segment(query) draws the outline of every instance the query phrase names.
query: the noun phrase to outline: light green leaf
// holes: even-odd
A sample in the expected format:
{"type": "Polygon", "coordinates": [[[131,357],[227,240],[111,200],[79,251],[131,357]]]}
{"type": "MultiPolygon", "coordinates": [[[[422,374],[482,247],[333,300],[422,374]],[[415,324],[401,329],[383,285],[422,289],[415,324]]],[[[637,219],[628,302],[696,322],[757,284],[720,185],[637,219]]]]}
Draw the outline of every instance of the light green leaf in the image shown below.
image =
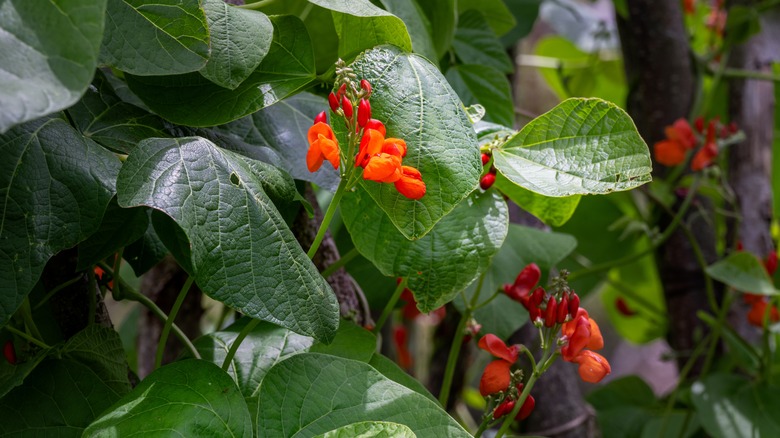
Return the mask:
{"type": "Polygon", "coordinates": [[[417,239],[423,236],[446,214],[475,189],[482,169],[476,136],[457,96],[435,66],[420,56],[401,52],[397,47],[383,46],[364,53],[352,65],[359,79],[365,78],[374,86],[371,101],[373,117],[385,123],[388,137],[403,138],[410,147],[403,164],[418,168],[427,187],[426,196],[416,201],[405,198],[390,184],[363,181],[362,186],[388,215],[393,223],[407,238],[417,239]]]}
{"type": "MultiPolygon", "coordinates": [[[[504,3],[504,0],[457,0],[458,12],[461,14],[470,10],[477,11],[483,15],[495,34],[500,36],[505,34],[511,30],[516,24],[514,16],[504,3]]],[[[459,26],[463,23],[459,22],[459,26]]]]}
{"type": "Polygon", "coordinates": [[[343,219],[359,252],[374,263],[385,276],[408,277],[408,288],[413,291],[419,308],[423,312],[429,312],[451,301],[455,295],[476,279],[482,271],[488,267],[492,257],[502,245],[508,229],[508,210],[502,198],[495,193],[478,191],[465,200],[439,222],[427,235],[416,241],[406,240],[383,213],[364,192],[359,191],[344,198],[341,205],[343,219]]]}
{"type": "Polygon", "coordinates": [[[71,360],[57,359],[50,359],[43,362],[27,377],[22,385],[15,388],[0,400],[0,410],[3,421],[0,421],[0,436],[39,436],[80,437],[82,432],[94,419],[97,415],[121,397],[95,373],[87,366],[71,360]]]}
{"type": "MultiPolygon", "coordinates": [[[[553,232],[546,232],[510,223],[506,239],[485,274],[482,290],[480,294],[480,302],[484,301],[505,284],[513,283],[517,275],[527,264],[536,263],[544,275],[573,251],[577,245],[577,240],[570,235],[553,232]]],[[[528,320],[528,312],[519,304],[500,293],[493,301],[475,311],[474,316],[478,323],[482,324],[484,333],[492,333],[505,340],[528,320]]],[[[453,303],[462,313],[466,307],[462,299],[456,299],[453,303]]],[[[476,285],[472,284],[466,291],[466,296],[470,300],[476,291],[476,285]]]]}
{"type": "Polygon", "coordinates": [[[724,283],[740,291],[757,294],[770,295],[776,295],[780,293],[774,286],[772,281],[762,263],[756,256],[748,252],[733,252],[723,259],[706,268],[706,273],[715,279],[724,283]]]}
{"type": "Polygon", "coordinates": [[[258,11],[237,8],[230,5],[221,0],[204,0],[203,5],[210,31],[211,52],[207,64],[199,71],[203,76],[220,86],[231,89],[237,88],[258,66],[268,52],[271,45],[274,30],[271,22],[266,15],[258,11]]]}
{"type": "Polygon", "coordinates": [[[392,14],[375,6],[369,0],[309,0],[309,2],[332,11],[334,26],[339,38],[338,54],[340,58],[349,61],[363,51],[379,45],[392,44],[406,51],[412,51],[412,43],[403,21],[392,14]]]}
{"type": "Polygon", "coordinates": [[[102,71],[97,70],[92,85],[78,102],[67,110],[68,115],[77,129],[86,137],[90,138],[108,149],[127,154],[141,140],[151,137],[163,137],[168,136],[163,121],[158,117],[136,106],[121,100],[115,93],[107,78],[102,71]]]}
{"type": "Polygon", "coordinates": [[[149,77],[126,75],[129,87],[155,113],[177,124],[202,127],[227,123],[269,106],[299,91],[316,78],[313,49],[306,28],[298,18],[290,16],[278,16],[271,19],[274,25],[274,38],[268,53],[253,73],[234,90],[225,89],[209,81],[197,73],[173,76],[149,77]]]}
{"type": "Polygon", "coordinates": [[[3,61],[0,71],[0,133],[7,131],[11,126],[35,119],[66,108],[76,102],[88,86],[95,69],[103,33],[106,0],[73,0],[66,2],[35,2],[27,0],[5,0],[0,7],[0,57],[3,61]]]}
{"type": "MultiPolygon", "coordinates": [[[[338,325],[338,304],[330,288],[300,247],[268,196],[293,200],[295,190],[291,179],[273,167],[216,147],[213,143],[201,138],[149,139],[140,143],[124,164],[118,178],[118,204],[124,208],[146,205],[165,213],[181,227],[189,239],[191,247],[191,272],[200,288],[210,296],[252,317],[282,325],[296,332],[327,341],[332,339],[338,325]]],[[[190,260],[182,260],[185,267],[190,260]]]]}
{"type": "Polygon", "coordinates": [[[125,358],[125,352],[119,334],[114,329],[101,326],[95,324],[91,324],[68,340],[61,350],[62,356],[76,361],[87,366],[108,386],[119,395],[123,395],[131,390],[131,385],[128,378],[128,367],[125,358]]]}
{"type": "Polygon", "coordinates": [[[567,197],[549,197],[532,192],[512,183],[499,173],[493,186],[526,211],[532,214],[548,225],[558,227],[566,223],[574,213],[580,201],[581,195],[575,195],[567,197]]]}
{"type": "Polygon", "coordinates": [[[486,110],[485,120],[511,126],[514,122],[514,106],[511,93],[511,88],[505,74],[489,66],[473,65],[459,65],[449,69],[446,74],[447,81],[451,84],[465,105],[481,104],[486,110]]]}
{"type": "Polygon", "coordinates": [[[251,436],[252,423],[246,403],[232,379],[216,365],[205,361],[191,359],[170,364],[158,369],[144,379],[134,390],[123,397],[85,430],[83,437],[134,436],[171,436],[251,436]]]}
{"type": "Polygon", "coordinates": [[[529,123],[517,134],[493,152],[495,166],[507,179],[527,189],[543,195],[560,197],[581,194],[600,194],[633,189],[650,181],[652,168],[649,151],[628,114],[614,105],[599,99],[569,99],[529,123]]]}
{"type": "Polygon", "coordinates": [[[0,136],[0,151],[3,157],[0,164],[0,327],[4,326],[37,281],[48,259],[59,251],[74,246],[98,229],[104,211],[115,191],[115,180],[121,163],[113,154],[81,135],[62,119],[46,118],[36,120],[13,128],[0,136]]]}
{"type": "Polygon", "coordinates": [[[325,433],[339,427],[362,421],[389,421],[406,425],[419,437],[469,437],[468,433],[433,401],[403,386],[388,379],[367,364],[357,361],[314,353],[304,353],[287,359],[271,369],[264,379],[259,398],[257,433],[259,437],[301,437],[325,433]]]}
{"type": "Polygon", "coordinates": [[[780,411],[780,405],[776,396],[779,388],[765,384],[753,384],[744,377],[732,374],[714,373],[695,383],[691,388],[691,398],[705,432],[716,438],[768,437],[780,435],[780,424],[776,413],[780,411]]]}
{"type": "Polygon", "coordinates": [[[452,44],[456,54],[465,64],[473,64],[493,68],[504,73],[510,73],[514,71],[514,66],[502,44],[481,13],[474,10],[468,10],[460,16],[454,40],[452,44]]]}
{"type": "Polygon", "coordinates": [[[381,0],[383,6],[390,12],[398,17],[404,22],[410,37],[413,51],[425,57],[435,65],[438,65],[438,57],[431,36],[430,23],[422,10],[414,0],[381,0]]]}
{"type": "Polygon", "coordinates": [[[443,57],[447,52],[450,49],[457,23],[458,14],[455,0],[416,0],[421,9],[424,11],[431,25],[431,34],[436,52],[439,58],[443,57]]]}
{"type": "Polygon", "coordinates": [[[185,73],[200,70],[206,63],[210,52],[209,45],[209,34],[207,21],[199,0],[156,0],[152,3],[140,0],[108,0],[106,15],[107,19],[101,54],[101,61],[126,72],[137,75],[165,75],[185,73]]]}
{"type": "Polygon", "coordinates": [[[401,424],[381,421],[368,421],[366,422],[354,423],[316,436],[315,438],[410,438],[414,438],[417,436],[406,426],[401,424]]]}

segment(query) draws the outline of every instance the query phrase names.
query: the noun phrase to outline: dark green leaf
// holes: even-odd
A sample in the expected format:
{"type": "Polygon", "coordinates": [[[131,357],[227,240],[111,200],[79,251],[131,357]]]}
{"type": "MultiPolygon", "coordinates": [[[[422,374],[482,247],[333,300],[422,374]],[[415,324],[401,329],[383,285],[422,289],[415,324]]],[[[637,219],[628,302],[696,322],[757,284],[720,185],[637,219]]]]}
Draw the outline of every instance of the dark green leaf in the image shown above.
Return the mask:
{"type": "Polygon", "coordinates": [[[21,361],[15,365],[11,365],[8,361],[0,361],[0,399],[14,388],[22,384],[27,377],[48,354],[48,350],[40,350],[38,353],[21,361]]]}
{"type": "Polygon", "coordinates": [[[231,6],[221,0],[205,0],[203,4],[209,28],[211,47],[211,53],[206,65],[200,72],[204,77],[225,88],[235,89],[255,70],[268,52],[272,41],[273,31],[273,25],[266,15],[257,11],[242,9],[231,6]]]}
{"type": "Polygon", "coordinates": [[[325,433],[339,427],[362,421],[389,421],[406,425],[419,437],[466,437],[471,436],[435,403],[423,396],[386,378],[367,364],[357,361],[314,353],[304,353],[290,358],[271,369],[264,379],[259,398],[257,432],[259,437],[273,436],[300,437],[325,433]]]}
{"type": "Polygon", "coordinates": [[[649,151],[628,114],[612,104],[599,99],[569,99],[527,124],[520,132],[494,151],[493,155],[495,167],[511,181],[527,189],[544,195],[561,197],[579,194],[599,194],[632,189],[650,181],[652,168],[649,151]]]}
{"type": "Polygon", "coordinates": [[[417,436],[406,426],[401,424],[379,421],[367,421],[343,426],[315,437],[316,438],[351,438],[355,437],[366,438],[414,438],[417,436]]]}
{"type": "MultiPolygon", "coordinates": [[[[136,276],[139,277],[146,272],[163,259],[168,252],[168,250],[157,235],[151,220],[148,220],[148,225],[143,235],[136,241],[125,247],[123,254],[123,258],[131,265],[136,276]]],[[[148,219],[154,210],[146,209],[148,219]]]]}
{"type": "Polygon", "coordinates": [[[689,438],[699,431],[701,427],[698,417],[695,413],[688,411],[672,411],[662,417],[654,418],[646,423],[642,429],[641,438],[656,438],[662,436],[672,436],[682,438],[689,438]]]}
{"type": "Polygon", "coordinates": [[[589,403],[599,410],[605,410],[629,405],[641,407],[651,407],[657,402],[654,394],[652,388],[641,378],[637,376],[627,376],[611,381],[606,385],[595,390],[587,397],[589,403]]]}
{"type": "Polygon", "coordinates": [[[123,71],[137,75],[166,75],[192,72],[200,69],[206,64],[209,53],[209,33],[206,18],[199,0],[157,0],[153,3],[137,0],[108,0],[106,25],[101,54],[101,61],[123,71]]]}
{"type": "Polygon", "coordinates": [[[92,324],[69,339],[61,351],[62,356],[76,361],[87,366],[108,386],[120,396],[130,391],[131,385],[128,379],[128,367],[126,362],[124,349],[118,333],[114,329],[92,324]]]}
{"type": "Polygon", "coordinates": [[[403,53],[395,47],[384,46],[366,52],[352,65],[358,77],[367,79],[374,87],[371,101],[373,117],[385,123],[387,128],[387,137],[403,138],[410,147],[403,163],[419,170],[427,187],[427,195],[416,201],[405,198],[392,185],[363,180],[362,185],[406,238],[417,239],[423,236],[445,215],[475,189],[482,169],[476,137],[457,96],[437,69],[421,56],[403,53]]]}
{"type": "Polygon", "coordinates": [[[414,0],[381,0],[383,6],[390,12],[398,17],[404,22],[410,37],[413,51],[425,57],[435,65],[438,63],[438,57],[431,36],[430,23],[422,10],[414,0]]]}
{"type": "Polygon", "coordinates": [[[510,73],[514,71],[514,67],[502,44],[481,13],[475,10],[468,10],[460,16],[454,40],[452,44],[456,54],[465,64],[472,64],[487,67],[491,67],[503,73],[510,73]]]}
{"type": "Polygon", "coordinates": [[[92,141],[83,137],[62,119],[41,119],[18,126],[0,135],[0,150],[4,154],[0,164],[0,193],[3,199],[0,208],[0,327],[6,323],[35,284],[49,258],[61,250],[74,246],[98,229],[105,209],[114,193],[116,176],[120,166],[119,160],[112,154],[92,141]]]}
{"type": "Polygon", "coordinates": [[[171,436],[251,436],[252,423],[246,403],[232,379],[217,366],[206,361],[191,359],[170,364],[158,369],[148,376],[131,392],[127,394],[90,425],[84,433],[84,437],[107,436],[171,436]]]}
{"type": "Polygon", "coordinates": [[[301,90],[316,78],[314,57],[309,36],[303,24],[298,18],[289,16],[273,17],[274,37],[269,51],[255,71],[234,90],[225,89],[209,81],[197,73],[176,76],[146,77],[126,75],[131,90],[139,96],[148,107],[161,116],[175,123],[191,126],[212,126],[229,122],[271,105],[301,90]]]}
{"type": "Polygon", "coordinates": [[[532,214],[548,225],[558,227],[566,223],[574,213],[580,201],[581,195],[575,195],[567,197],[549,197],[532,192],[512,183],[499,173],[493,186],[526,211],[532,214]]]}
{"type": "MultiPolygon", "coordinates": [[[[500,36],[505,34],[511,30],[516,24],[515,18],[505,4],[503,0],[458,0],[457,4],[459,14],[470,11],[478,11],[486,20],[493,32],[500,36]]],[[[463,22],[459,21],[458,26],[460,27],[463,22]]],[[[461,21],[463,17],[461,14],[461,21]]]]}
{"type": "Polygon", "coordinates": [[[489,66],[473,65],[459,65],[449,69],[446,74],[447,81],[451,84],[465,105],[472,105],[478,103],[484,106],[486,112],[485,119],[494,122],[510,126],[514,124],[514,106],[511,93],[511,88],[505,74],[489,66]]]}
{"type": "Polygon", "coordinates": [[[97,415],[121,397],[95,373],[87,366],[71,360],[50,359],[41,363],[25,380],[23,385],[17,387],[0,400],[0,411],[3,419],[0,423],[0,436],[39,436],[80,437],[83,431],[94,419],[97,415]]]}
{"type": "MultiPolygon", "coordinates": [[[[168,215],[184,230],[191,244],[191,273],[204,292],[247,315],[281,325],[299,333],[327,341],[332,339],[338,325],[338,304],[330,288],[303,251],[268,196],[294,198],[295,188],[290,179],[275,168],[219,148],[209,141],[199,138],[151,139],[141,142],[125,163],[118,178],[120,207],[147,205],[168,215]]],[[[186,267],[188,260],[180,260],[186,267]]]]}
{"type": "Polygon", "coordinates": [[[84,270],[113,254],[119,249],[129,245],[143,236],[149,226],[149,220],[147,210],[143,208],[133,208],[127,209],[119,207],[115,198],[112,198],[104,214],[103,219],[98,230],[78,246],[78,259],[77,270],[84,270]]]}
{"type": "Polygon", "coordinates": [[[107,78],[101,71],[97,71],[91,86],[79,102],[67,110],[69,117],[84,136],[88,137],[107,148],[127,154],[141,140],[151,137],[166,137],[165,127],[161,119],[132,104],[122,101],[115,93],[107,78]]]}
{"type": "Polygon", "coordinates": [[[538,15],[540,5],[543,0],[504,0],[504,2],[511,13],[515,20],[516,24],[510,31],[501,37],[502,42],[507,49],[514,47],[517,42],[528,35],[531,31],[538,15]]]}
{"type": "Polygon", "coordinates": [[[740,291],[757,294],[770,295],[776,295],[780,293],[774,286],[772,281],[762,263],[756,256],[748,252],[734,252],[723,259],[706,268],[706,273],[715,279],[724,283],[740,291]]]}
{"type": "Polygon", "coordinates": [[[103,33],[106,0],[73,0],[66,2],[34,2],[27,0],[6,0],[0,8],[0,57],[3,61],[0,72],[0,134],[12,126],[50,114],[68,107],[77,101],[89,84],[95,69],[103,33]]]}
{"type": "Polygon", "coordinates": [[[458,14],[455,0],[416,0],[419,6],[425,13],[431,25],[431,34],[436,52],[439,58],[445,55],[450,48],[455,32],[458,14]]]}
{"type": "Polygon", "coordinates": [[[408,288],[413,291],[419,308],[423,312],[429,312],[451,301],[455,295],[476,279],[480,273],[488,267],[492,257],[501,246],[507,233],[508,221],[508,210],[502,198],[493,192],[477,192],[465,200],[446,216],[423,238],[413,241],[406,240],[384,214],[362,190],[345,197],[342,202],[342,217],[359,252],[374,263],[385,276],[408,277],[408,288]]]}
{"type": "Polygon", "coordinates": [[[761,31],[761,16],[759,10],[754,6],[746,6],[738,5],[731,5],[728,9],[727,20],[724,33],[730,45],[737,44],[741,44],[749,40],[751,36],[755,35],[761,31]]]}

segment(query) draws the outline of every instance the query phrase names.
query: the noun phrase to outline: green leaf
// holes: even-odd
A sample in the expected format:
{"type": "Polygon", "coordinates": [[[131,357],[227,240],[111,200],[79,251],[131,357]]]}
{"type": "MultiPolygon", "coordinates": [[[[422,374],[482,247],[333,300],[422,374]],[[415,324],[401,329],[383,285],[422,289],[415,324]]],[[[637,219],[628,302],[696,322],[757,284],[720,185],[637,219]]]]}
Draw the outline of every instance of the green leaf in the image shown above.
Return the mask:
{"type": "Polygon", "coordinates": [[[386,10],[395,15],[403,21],[409,34],[411,41],[413,51],[423,56],[436,65],[438,61],[438,57],[431,36],[430,23],[422,10],[414,0],[380,0],[386,10]]]}
{"type": "MultiPolygon", "coordinates": [[[[299,333],[327,341],[332,339],[338,325],[338,303],[330,288],[300,247],[269,198],[283,196],[290,200],[294,198],[295,188],[290,179],[275,168],[219,148],[209,141],[199,138],[149,139],[140,143],[124,164],[118,178],[118,204],[124,208],[145,205],[161,211],[172,218],[185,232],[191,244],[191,272],[199,287],[210,296],[252,317],[281,325],[299,333]]],[[[181,260],[185,267],[190,260],[181,260]]]]}
{"type": "Polygon", "coordinates": [[[347,61],[354,59],[360,52],[376,46],[386,44],[392,44],[406,51],[412,51],[412,43],[403,21],[390,13],[375,6],[369,0],[307,0],[311,3],[332,11],[334,27],[339,38],[338,56],[347,61]]]}
{"type": "Polygon", "coordinates": [[[108,149],[127,154],[141,140],[151,137],[168,137],[162,120],[158,117],[129,103],[122,101],[116,94],[103,72],[97,70],[92,85],[78,102],[67,110],[68,116],[78,130],[86,137],[90,138],[108,149]]]}
{"type": "MultiPolygon", "coordinates": [[[[507,284],[513,283],[517,275],[527,264],[536,263],[544,274],[554,267],[576,248],[577,240],[570,235],[553,232],[546,232],[510,223],[507,236],[499,251],[494,257],[491,265],[486,271],[480,296],[480,302],[484,301],[507,284]]],[[[492,333],[505,340],[528,320],[528,313],[520,304],[508,298],[502,291],[498,296],[486,305],[477,309],[474,314],[475,319],[482,325],[484,333],[492,333]]],[[[456,299],[453,303],[461,313],[466,309],[462,299],[456,299]]],[[[476,291],[476,285],[472,284],[466,291],[466,296],[470,300],[476,291]]]]}
{"type": "Polygon", "coordinates": [[[231,89],[237,88],[258,66],[268,52],[271,45],[273,33],[273,25],[266,15],[261,12],[233,7],[221,0],[204,0],[203,5],[210,31],[211,52],[207,64],[199,71],[204,77],[220,86],[231,89]]]}
{"type": "Polygon", "coordinates": [[[41,436],[80,437],[83,430],[94,420],[95,416],[121,397],[95,373],[87,366],[71,360],[57,359],[50,359],[43,362],[25,379],[24,384],[15,388],[0,400],[0,411],[4,420],[0,423],[0,436],[41,436]]]}
{"type": "Polygon", "coordinates": [[[501,39],[504,45],[508,49],[515,46],[519,40],[530,34],[539,12],[539,7],[543,0],[503,0],[515,20],[516,24],[510,31],[502,36],[501,39]]]}
{"type": "Polygon", "coordinates": [[[32,2],[25,0],[7,0],[0,8],[0,57],[3,61],[0,72],[0,133],[7,131],[11,126],[22,123],[50,114],[68,107],[77,101],[89,84],[95,69],[103,33],[106,0],[74,0],[66,2],[32,2]]]}
{"type": "Polygon", "coordinates": [[[370,199],[362,190],[344,197],[341,206],[343,219],[359,252],[374,263],[385,276],[408,277],[408,288],[413,292],[419,308],[422,312],[429,312],[451,301],[455,295],[476,279],[489,266],[492,256],[500,249],[508,230],[508,210],[502,198],[495,193],[477,191],[441,220],[426,236],[414,241],[405,240],[388,218],[370,199]]]}
{"type": "Polygon", "coordinates": [[[136,276],[139,277],[161,261],[169,252],[156,233],[151,218],[151,214],[156,210],[146,209],[148,225],[142,237],[124,248],[123,257],[131,266],[136,276]]]}
{"type": "Polygon", "coordinates": [[[511,94],[511,88],[505,74],[489,66],[473,65],[467,65],[452,66],[446,73],[447,80],[452,86],[462,100],[464,105],[472,105],[478,103],[484,106],[486,111],[485,120],[492,121],[504,125],[514,125],[514,106],[511,94]]]}
{"type": "Polygon", "coordinates": [[[274,35],[270,50],[253,73],[234,90],[223,88],[209,81],[197,73],[173,76],[149,77],[126,75],[129,87],[155,113],[177,124],[204,127],[227,123],[269,106],[301,90],[316,78],[313,52],[309,35],[300,19],[290,16],[280,16],[271,18],[274,25],[274,35]]]}
{"type": "Polygon", "coordinates": [[[310,172],[306,164],[306,156],[309,147],[307,134],[315,115],[328,108],[327,99],[305,92],[284,100],[231,123],[212,128],[222,136],[220,145],[252,158],[268,162],[286,170],[293,178],[316,183],[320,187],[335,192],[340,180],[338,172],[329,165],[323,166],[316,172],[310,172]]]}
{"type": "Polygon", "coordinates": [[[460,16],[454,40],[452,44],[456,54],[465,64],[472,64],[487,67],[491,67],[503,73],[510,73],[514,71],[514,66],[502,44],[481,13],[474,10],[468,10],[460,16]]]}
{"type": "Polygon", "coordinates": [[[389,421],[406,425],[419,437],[469,437],[468,433],[433,401],[403,386],[388,379],[367,364],[357,361],[314,353],[305,353],[289,358],[271,369],[265,377],[259,396],[257,433],[259,437],[274,436],[294,437],[321,434],[339,427],[362,421],[389,421]]]}
{"type": "Polygon", "coordinates": [[[682,438],[688,438],[700,431],[701,425],[697,415],[688,411],[672,411],[662,417],[653,418],[645,423],[642,429],[641,438],[656,438],[660,436],[672,436],[682,438]]]}
{"type": "Polygon", "coordinates": [[[476,136],[457,96],[435,66],[420,56],[401,52],[397,47],[383,46],[364,53],[352,65],[358,77],[366,79],[373,85],[372,116],[386,124],[388,137],[403,138],[410,147],[403,164],[418,168],[427,187],[427,195],[416,201],[405,198],[392,185],[363,180],[362,185],[406,238],[417,239],[423,236],[443,217],[475,189],[482,169],[476,136]]]}
{"type": "Polygon", "coordinates": [[[768,437],[780,435],[780,424],[776,413],[780,411],[780,405],[776,396],[779,388],[765,384],[753,384],[744,377],[732,374],[714,373],[693,385],[691,389],[691,399],[700,419],[703,428],[710,435],[716,438],[734,438],[764,436],[768,437]]]}
{"type": "Polygon", "coordinates": [[[101,62],[135,75],[167,75],[198,71],[206,64],[209,54],[209,32],[206,18],[199,0],[157,0],[153,3],[137,0],[108,0],[106,12],[106,25],[101,54],[101,62]]]}
{"type": "Polygon", "coordinates": [[[108,386],[119,395],[123,395],[131,390],[131,385],[128,379],[128,367],[125,358],[125,352],[119,335],[114,329],[92,324],[69,339],[60,352],[63,356],[74,360],[89,367],[108,386]]]}
{"type": "Polygon", "coordinates": [[[414,438],[417,436],[406,426],[401,424],[381,421],[368,421],[366,422],[354,423],[316,436],[315,438],[352,438],[356,437],[363,438],[414,438]]]}
{"type": "Polygon", "coordinates": [[[473,11],[477,11],[484,16],[487,22],[494,33],[500,36],[505,34],[511,30],[516,24],[515,18],[505,4],[503,0],[459,0],[457,3],[458,11],[461,15],[461,19],[458,24],[460,28],[462,24],[462,20],[464,12],[473,11]]]}
{"type": "Polygon", "coordinates": [[[0,361],[0,399],[14,388],[22,384],[29,374],[47,357],[49,350],[39,350],[36,354],[17,364],[13,365],[6,361],[0,361]]]}
{"type": "Polygon", "coordinates": [[[597,419],[600,429],[604,431],[604,438],[633,438],[639,436],[647,423],[651,421],[660,407],[651,388],[638,376],[627,376],[610,382],[602,387],[598,388],[588,395],[588,401],[597,409],[597,419]]]}
{"type": "Polygon", "coordinates": [[[733,252],[725,258],[706,268],[706,273],[715,279],[724,283],[740,291],[757,294],[770,295],[776,295],[780,293],[774,286],[772,281],[762,263],[756,256],[748,252],[733,252]]]}
{"type": "Polygon", "coordinates": [[[532,192],[512,183],[501,174],[498,174],[494,186],[494,187],[522,208],[550,226],[558,227],[566,223],[574,213],[580,201],[581,195],[575,195],[567,197],[549,197],[532,192]]]}
{"type": "Polygon", "coordinates": [[[450,48],[455,32],[458,14],[455,4],[456,0],[416,0],[418,5],[425,13],[431,25],[431,34],[436,52],[439,58],[445,55],[450,48]]]}
{"type": "Polygon", "coordinates": [[[527,189],[543,195],[560,197],[581,194],[600,194],[633,189],[650,181],[652,168],[649,151],[628,114],[614,105],[599,99],[569,99],[529,123],[518,133],[493,153],[495,167],[509,180],[527,189]]]}
{"type": "Polygon", "coordinates": [[[145,378],[134,390],[123,397],[91,424],[84,433],[84,437],[127,436],[133,435],[146,436],[168,436],[172,434],[183,436],[251,436],[252,423],[246,403],[232,379],[217,366],[206,361],[191,359],[170,364],[158,369],[145,378]]]}
{"type": "Polygon", "coordinates": [[[119,207],[114,197],[112,199],[105,212],[100,226],[94,234],[78,245],[78,259],[77,270],[84,270],[113,254],[119,249],[129,245],[143,236],[149,226],[149,217],[145,208],[135,208],[127,209],[119,207]]]}
{"type": "Polygon", "coordinates": [[[48,259],[57,252],[75,245],[98,229],[104,211],[115,191],[115,180],[121,163],[114,155],[90,140],[84,138],[62,119],[46,118],[20,125],[0,135],[0,146],[4,159],[0,161],[0,288],[0,327],[4,326],[37,281],[48,259]]]}

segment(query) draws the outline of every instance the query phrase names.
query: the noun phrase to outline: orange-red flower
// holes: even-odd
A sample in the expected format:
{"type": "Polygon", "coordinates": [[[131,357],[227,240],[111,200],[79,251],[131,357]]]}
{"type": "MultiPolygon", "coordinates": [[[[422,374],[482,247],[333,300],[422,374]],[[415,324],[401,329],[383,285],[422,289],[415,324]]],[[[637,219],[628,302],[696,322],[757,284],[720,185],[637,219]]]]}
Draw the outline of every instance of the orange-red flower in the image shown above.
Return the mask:
{"type": "Polygon", "coordinates": [[[401,157],[385,153],[381,153],[371,157],[366,164],[363,173],[363,179],[387,183],[392,183],[398,181],[402,175],[402,162],[401,157]]]}
{"type": "Polygon", "coordinates": [[[654,154],[657,161],[666,166],[675,166],[682,163],[685,159],[686,151],[695,147],[696,143],[696,138],[690,125],[686,119],[680,118],[671,125],[665,128],[666,139],[658,142],[654,144],[654,154]]]}
{"type": "Polygon", "coordinates": [[[713,119],[708,125],[705,144],[696,154],[693,159],[691,165],[691,169],[694,171],[699,171],[709,166],[718,155],[718,149],[716,141],[716,123],[713,119]]]}
{"type": "Polygon", "coordinates": [[[398,192],[410,199],[420,199],[426,194],[426,186],[422,179],[422,175],[416,168],[408,166],[402,166],[400,179],[395,182],[395,187],[398,192]]]}
{"type": "Polygon", "coordinates": [[[676,120],[673,125],[665,127],[665,133],[668,139],[676,142],[685,149],[693,149],[695,146],[697,141],[692,128],[686,119],[682,118],[676,120]]]}
{"type": "Polygon", "coordinates": [[[480,392],[482,396],[486,396],[497,393],[501,391],[505,391],[509,386],[511,382],[511,372],[510,370],[511,364],[504,360],[500,359],[491,362],[486,367],[480,381],[480,392]]]}
{"type": "Polygon", "coordinates": [[[517,361],[519,354],[519,348],[515,345],[509,347],[498,337],[492,334],[487,334],[480,339],[478,343],[478,347],[490,353],[496,357],[504,360],[511,364],[515,363],[517,361]]]}
{"type": "MultiPolygon", "coordinates": [[[[767,297],[761,297],[761,299],[755,300],[752,304],[751,308],[747,316],[749,323],[758,327],[763,327],[764,317],[767,311],[768,302],[767,297]]],[[[780,322],[780,313],[775,305],[769,309],[769,323],[773,323],[780,322]]]]}
{"type": "Polygon", "coordinates": [[[571,361],[580,365],[579,366],[578,371],[583,381],[590,383],[598,383],[607,375],[611,373],[611,367],[606,359],[597,353],[588,350],[584,350],[571,361]]]}
{"type": "Polygon", "coordinates": [[[340,153],[337,140],[330,126],[322,122],[317,122],[308,130],[308,139],[310,146],[306,159],[308,168],[310,172],[314,172],[318,170],[326,158],[336,170],[338,169],[340,161],[340,153]]]}
{"type": "Polygon", "coordinates": [[[568,343],[561,348],[562,357],[567,361],[579,364],[579,373],[584,382],[597,383],[612,371],[607,360],[602,356],[591,351],[603,348],[604,342],[599,328],[595,321],[591,319],[585,309],[579,308],[575,319],[563,324],[562,331],[568,343]]]}
{"type": "Polygon", "coordinates": [[[503,288],[508,297],[515,301],[520,302],[527,309],[529,309],[530,292],[538,283],[541,277],[541,272],[539,267],[534,262],[524,267],[518,275],[512,285],[505,284],[503,288]]]}

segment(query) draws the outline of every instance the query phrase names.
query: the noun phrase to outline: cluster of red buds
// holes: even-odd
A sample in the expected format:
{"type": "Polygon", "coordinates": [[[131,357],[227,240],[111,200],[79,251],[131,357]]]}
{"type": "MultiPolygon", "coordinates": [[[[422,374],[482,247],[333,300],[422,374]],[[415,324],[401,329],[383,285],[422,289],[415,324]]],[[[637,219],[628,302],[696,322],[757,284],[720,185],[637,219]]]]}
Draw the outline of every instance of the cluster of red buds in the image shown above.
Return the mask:
{"type": "Polygon", "coordinates": [[[336,70],[338,90],[329,94],[328,101],[332,113],[343,118],[347,129],[348,149],[347,154],[342,154],[338,141],[327,121],[327,117],[324,111],[317,116],[308,134],[310,148],[307,155],[307,166],[311,172],[318,170],[324,160],[328,160],[336,170],[343,164],[341,178],[347,178],[347,188],[354,184],[352,168],[362,168],[362,179],[384,183],[393,183],[398,192],[410,199],[420,199],[425,195],[426,187],[421,174],[416,168],[401,164],[407,153],[407,146],[405,140],[398,138],[386,138],[386,127],[381,121],[371,118],[372,114],[370,99],[373,90],[370,82],[362,78],[356,86],[356,74],[339,59],[336,70]]]}
{"type": "Polygon", "coordinates": [[[676,166],[686,161],[688,151],[698,148],[691,161],[691,170],[698,171],[710,166],[719,153],[718,140],[728,139],[739,131],[737,125],[733,122],[727,125],[722,125],[716,117],[706,122],[701,116],[694,120],[695,132],[686,119],[681,118],[675,121],[672,125],[665,128],[666,139],[660,141],[654,144],[654,154],[657,161],[661,164],[667,166],[676,166]]]}
{"type": "MultiPolygon", "coordinates": [[[[480,180],[480,186],[482,190],[487,190],[495,183],[496,177],[496,171],[495,167],[491,165],[487,172],[480,180]]],[[[487,166],[491,161],[491,157],[489,153],[484,153],[484,151],[481,155],[481,161],[483,167],[487,166]]]]}

